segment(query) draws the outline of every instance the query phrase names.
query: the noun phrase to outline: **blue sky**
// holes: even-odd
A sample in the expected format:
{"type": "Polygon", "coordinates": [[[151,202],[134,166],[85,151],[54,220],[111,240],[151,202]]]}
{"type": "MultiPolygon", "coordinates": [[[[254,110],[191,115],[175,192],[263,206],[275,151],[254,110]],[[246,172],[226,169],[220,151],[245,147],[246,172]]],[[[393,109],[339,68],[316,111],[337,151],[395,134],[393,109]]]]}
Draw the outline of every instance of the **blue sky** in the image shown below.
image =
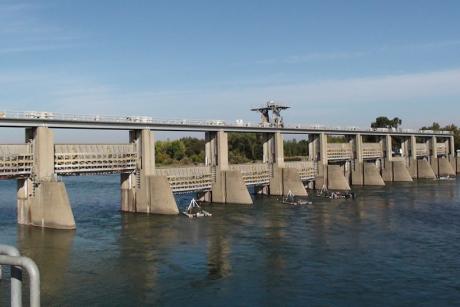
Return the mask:
{"type": "Polygon", "coordinates": [[[272,99],[284,102],[294,107],[284,115],[287,122],[366,127],[378,115],[402,117],[404,126],[416,128],[435,120],[445,124],[453,122],[459,125],[460,97],[460,1],[152,1],[88,1],[84,0],[22,1],[0,0],[0,110],[44,110],[64,113],[149,115],[158,118],[201,118],[258,120],[258,116],[247,111],[250,107],[272,99]]]}

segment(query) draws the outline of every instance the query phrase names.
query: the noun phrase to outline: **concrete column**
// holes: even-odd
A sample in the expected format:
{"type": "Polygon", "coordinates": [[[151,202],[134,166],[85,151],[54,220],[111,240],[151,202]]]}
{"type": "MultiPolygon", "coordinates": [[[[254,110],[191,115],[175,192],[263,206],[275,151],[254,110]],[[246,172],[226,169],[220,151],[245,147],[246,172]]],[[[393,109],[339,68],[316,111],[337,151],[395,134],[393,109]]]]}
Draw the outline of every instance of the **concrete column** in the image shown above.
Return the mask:
{"type": "Polygon", "coordinates": [[[34,161],[31,178],[18,180],[17,193],[17,205],[18,223],[46,228],[65,229],[75,229],[75,222],[65,186],[63,182],[59,182],[54,172],[54,139],[52,130],[46,127],[26,128],[26,142],[31,143],[33,150],[34,161]]]}
{"type": "Polygon", "coordinates": [[[450,136],[449,139],[449,160],[454,171],[456,174],[458,171],[457,166],[457,162],[455,148],[454,140],[454,136],[450,136]]]}
{"type": "Polygon", "coordinates": [[[264,163],[271,163],[276,165],[279,167],[284,167],[284,142],[283,137],[280,132],[265,134],[265,140],[263,150],[263,159],[264,163]]]}
{"type": "Polygon", "coordinates": [[[437,140],[436,136],[432,136],[431,140],[430,141],[430,163],[434,172],[436,176],[439,176],[439,166],[438,161],[437,144],[437,140]]]}
{"type": "Polygon", "coordinates": [[[252,199],[248,191],[240,171],[238,170],[230,170],[228,159],[228,136],[226,132],[222,130],[214,132],[207,132],[205,137],[206,141],[206,164],[212,167],[216,172],[215,180],[212,185],[212,190],[210,195],[205,196],[204,200],[218,203],[251,204],[252,204],[252,199]]]}
{"type": "Polygon", "coordinates": [[[316,161],[317,159],[317,144],[319,140],[317,136],[313,135],[309,135],[308,138],[308,159],[312,161],[316,161]]]}
{"type": "Polygon", "coordinates": [[[328,186],[328,164],[327,145],[328,147],[327,135],[324,133],[320,133],[318,137],[317,148],[317,156],[319,160],[317,166],[318,164],[318,174],[315,180],[315,189],[321,189],[328,186]]]}
{"type": "Polygon", "coordinates": [[[364,185],[363,166],[363,157],[362,138],[361,134],[356,134],[353,140],[354,160],[354,166],[352,170],[352,185],[364,185]]]}
{"type": "Polygon", "coordinates": [[[130,131],[129,135],[131,143],[135,144],[137,149],[137,164],[135,173],[121,175],[121,211],[153,214],[169,214],[174,215],[179,213],[176,202],[168,181],[165,176],[159,176],[155,175],[155,144],[153,132],[147,129],[130,131]]]}
{"type": "Polygon", "coordinates": [[[392,149],[392,139],[391,135],[386,135],[384,138],[385,158],[383,159],[382,172],[382,177],[384,181],[389,181],[389,182],[393,181],[393,171],[392,162],[393,158],[392,149]]]}
{"type": "Polygon", "coordinates": [[[418,178],[418,173],[417,169],[418,169],[417,165],[418,165],[417,161],[416,150],[416,139],[415,135],[411,135],[410,138],[410,143],[409,141],[410,149],[408,155],[408,166],[411,177],[415,179],[418,178]]]}
{"type": "Polygon", "coordinates": [[[386,160],[391,161],[393,160],[392,143],[392,136],[390,135],[386,135],[385,138],[385,144],[386,156],[386,160]]]}
{"type": "Polygon", "coordinates": [[[206,165],[218,167],[219,170],[229,170],[228,155],[228,136],[226,132],[221,130],[219,131],[207,132],[205,135],[206,146],[205,149],[206,165]]]}

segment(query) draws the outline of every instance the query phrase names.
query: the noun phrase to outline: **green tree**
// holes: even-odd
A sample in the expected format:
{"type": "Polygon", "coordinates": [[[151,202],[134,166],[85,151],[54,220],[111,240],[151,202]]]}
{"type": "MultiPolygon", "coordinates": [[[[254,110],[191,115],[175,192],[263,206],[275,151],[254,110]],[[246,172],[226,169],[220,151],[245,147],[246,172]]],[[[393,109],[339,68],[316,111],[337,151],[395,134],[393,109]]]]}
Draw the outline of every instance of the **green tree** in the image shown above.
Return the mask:
{"type": "Polygon", "coordinates": [[[388,119],[390,118],[383,116],[379,116],[381,117],[377,117],[375,121],[371,123],[371,127],[374,128],[397,128],[402,124],[402,120],[400,118],[396,117],[392,119],[388,119]]]}

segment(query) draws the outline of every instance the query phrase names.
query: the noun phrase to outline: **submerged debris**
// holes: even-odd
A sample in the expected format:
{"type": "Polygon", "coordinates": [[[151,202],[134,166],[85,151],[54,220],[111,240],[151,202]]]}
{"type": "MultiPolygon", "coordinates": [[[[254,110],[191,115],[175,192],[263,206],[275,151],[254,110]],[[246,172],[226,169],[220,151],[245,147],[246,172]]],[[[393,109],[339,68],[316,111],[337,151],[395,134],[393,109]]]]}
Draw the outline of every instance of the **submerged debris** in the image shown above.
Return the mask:
{"type": "Polygon", "coordinates": [[[190,218],[208,217],[212,216],[212,214],[202,209],[198,204],[194,198],[193,198],[185,211],[182,212],[182,215],[183,214],[190,218]]]}
{"type": "Polygon", "coordinates": [[[296,205],[311,205],[312,203],[313,202],[302,199],[299,199],[289,190],[288,194],[284,197],[283,196],[282,202],[283,204],[296,205]]]}
{"type": "Polygon", "coordinates": [[[319,191],[317,193],[317,197],[321,197],[331,199],[356,199],[356,193],[351,191],[343,192],[337,192],[339,191],[333,192],[329,191],[324,185],[323,188],[319,191]]]}

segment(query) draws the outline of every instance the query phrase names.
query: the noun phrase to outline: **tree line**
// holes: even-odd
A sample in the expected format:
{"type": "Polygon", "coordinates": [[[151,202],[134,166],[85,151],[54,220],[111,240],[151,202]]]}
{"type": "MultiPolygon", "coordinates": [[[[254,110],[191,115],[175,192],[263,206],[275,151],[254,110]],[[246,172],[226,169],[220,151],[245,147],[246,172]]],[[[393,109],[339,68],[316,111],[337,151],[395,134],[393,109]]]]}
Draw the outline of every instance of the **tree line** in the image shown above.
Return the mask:
{"type": "MultiPolygon", "coordinates": [[[[175,140],[167,140],[157,141],[155,147],[155,160],[158,165],[170,165],[174,164],[183,165],[197,165],[205,163],[205,140],[192,137],[185,137],[175,140]]],[[[229,163],[233,164],[248,163],[258,161],[262,161],[263,157],[263,150],[264,138],[262,134],[250,133],[228,133],[229,163]]],[[[307,155],[308,149],[308,142],[305,140],[298,141],[295,139],[284,141],[284,149],[286,160],[299,160],[307,155]]]]}

